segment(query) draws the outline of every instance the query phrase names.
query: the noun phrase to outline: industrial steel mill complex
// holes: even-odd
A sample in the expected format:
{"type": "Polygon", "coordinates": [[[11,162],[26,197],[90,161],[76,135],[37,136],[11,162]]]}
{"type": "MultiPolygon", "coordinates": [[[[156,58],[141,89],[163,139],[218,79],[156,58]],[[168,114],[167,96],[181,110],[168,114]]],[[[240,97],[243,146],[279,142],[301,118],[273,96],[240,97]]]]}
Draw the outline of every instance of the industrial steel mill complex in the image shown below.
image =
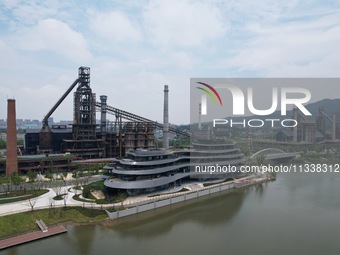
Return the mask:
{"type": "MultiPolygon", "coordinates": [[[[60,154],[70,155],[74,158],[83,159],[107,159],[120,158],[124,157],[127,151],[138,149],[152,149],[156,148],[155,133],[156,129],[163,129],[163,140],[165,148],[168,140],[168,133],[183,137],[190,137],[189,133],[177,129],[168,123],[168,85],[164,86],[164,125],[155,121],[118,109],[107,104],[107,96],[103,95],[100,96],[100,101],[96,101],[96,95],[92,90],[90,83],[90,67],[80,67],[78,70],[78,77],[50,110],[43,119],[41,129],[26,129],[25,142],[25,155],[42,155],[38,157],[19,156],[18,163],[19,171],[38,170],[47,170],[52,164],[56,168],[67,166],[69,168],[73,166],[68,159],[64,159],[60,154]],[[54,112],[64,100],[75,88],[73,110],[73,121],[72,125],[49,125],[48,120],[54,112]],[[59,154],[57,161],[63,160],[55,165],[51,157],[56,154],[59,154]],[[96,111],[100,111],[100,124],[96,123],[96,111]],[[114,121],[107,121],[107,114],[114,115],[114,121]],[[38,162],[49,161],[42,165],[38,162]]],[[[7,115],[14,117],[14,124],[8,126],[8,132],[10,135],[12,129],[16,134],[15,119],[15,99],[14,102],[8,102],[8,107],[11,112],[7,115]]],[[[13,163],[10,155],[7,155],[7,163],[0,161],[0,173],[13,163]]],[[[13,147],[16,148],[16,141],[12,142],[9,139],[9,148],[13,147]]],[[[12,169],[11,173],[17,171],[12,169]]]]}

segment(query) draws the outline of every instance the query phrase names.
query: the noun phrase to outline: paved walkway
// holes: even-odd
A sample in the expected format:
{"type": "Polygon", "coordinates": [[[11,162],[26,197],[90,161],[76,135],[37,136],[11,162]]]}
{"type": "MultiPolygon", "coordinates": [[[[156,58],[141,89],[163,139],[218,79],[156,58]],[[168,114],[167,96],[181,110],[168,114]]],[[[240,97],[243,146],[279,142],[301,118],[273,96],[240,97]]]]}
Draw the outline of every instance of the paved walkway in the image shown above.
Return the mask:
{"type": "MultiPolygon", "coordinates": [[[[185,191],[187,193],[198,191],[205,189],[211,188],[213,186],[205,187],[203,183],[204,182],[197,182],[193,181],[193,182],[184,184],[176,187],[171,190],[163,191],[164,192],[157,191],[159,192],[150,193],[142,195],[129,197],[124,200],[123,204],[126,208],[133,205],[142,204],[172,197],[177,196],[179,195],[178,191],[182,189],[188,189],[188,191],[185,191]]],[[[237,181],[245,181],[254,179],[259,180],[265,177],[261,174],[256,174],[258,175],[253,175],[247,176],[237,179],[237,181]]],[[[214,181],[217,183],[211,182],[211,185],[215,185],[217,186],[226,184],[226,182],[216,181],[218,182],[214,181]]],[[[121,206],[121,202],[114,205],[117,206],[121,206]]],[[[184,192],[182,194],[186,194],[184,192]]],[[[234,181],[229,181],[232,182],[234,181]]]]}
{"type": "MultiPolygon", "coordinates": [[[[199,182],[193,182],[189,183],[186,183],[169,190],[163,191],[159,191],[142,195],[129,197],[124,200],[123,205],[127,207],[133,205],[144,203],[151,202],[172,197],[177,196],[181,193],[178,192],[183,189],[187,189],[188,191],[186,192],[192,192],[202,190],[204,187],[203,183],[199,182]]],[[[122,203],[118,203],[119,206],[122,203]]]]}
{"type": "MultiPolygon", "coordinates": [[[[35,202],[33,209],[39,209],[48,208],[52,206],[55,207],[59,207],[64,206],[64,200],[57,200],[52,199],[57,195],[53,189],[49,188],[49,192],[46,193],[36,198],[31,199],[32,204],[35,202]]],[[[8,215],[27,211],[31,211],[31,208],[29,200],[22,200],[22,201],[4,204],[0,205],[0,216],[8,215]]],[[[77,201],[73,199],[74,194],[75,196],[74,190],[68,191],[71,186],[62,187],[61,194],[62,194],[67,192],[66,205],[69,206],[82,206],[84,202],[77,201]]]]}

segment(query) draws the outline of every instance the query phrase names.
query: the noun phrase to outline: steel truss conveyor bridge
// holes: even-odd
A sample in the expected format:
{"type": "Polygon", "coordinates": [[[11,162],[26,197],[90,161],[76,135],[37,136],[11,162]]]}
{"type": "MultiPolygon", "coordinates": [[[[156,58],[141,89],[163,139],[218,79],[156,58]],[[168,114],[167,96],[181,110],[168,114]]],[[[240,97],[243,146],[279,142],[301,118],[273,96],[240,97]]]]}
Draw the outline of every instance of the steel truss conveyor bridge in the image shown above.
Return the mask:
{"type": "MultiPolygon", "coordinates": [[[[154,124],[156,128],[164,129],[163,128],[163,124],[154,121],[137,115],[120,109],[107,105],[106,104],[106,109],[107,113],[114,115],[118,118],[121,117],[128,120],[135,121],[146,122],[154,124]]],[[[179,136],[186,137],[190,137],[190,133],[182,131],[170,126],[169,127],[169,132],[170,132],[179,136]]],[[[100,102],[96,102],[96,107],[99,112],[102,108],[102,104],[100,102]]]]}

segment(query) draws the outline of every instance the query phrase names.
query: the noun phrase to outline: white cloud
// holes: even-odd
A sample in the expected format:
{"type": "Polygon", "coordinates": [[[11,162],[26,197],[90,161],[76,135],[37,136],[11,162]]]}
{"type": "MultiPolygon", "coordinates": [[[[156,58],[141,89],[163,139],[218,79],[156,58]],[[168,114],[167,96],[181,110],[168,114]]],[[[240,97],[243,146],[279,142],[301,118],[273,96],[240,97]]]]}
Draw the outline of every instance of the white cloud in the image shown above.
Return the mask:
{"type": "Polygon", "coordinates": [[[150,1],[149,5],[144,12],[143,16],[145,21],[145,29],[148,33],[151,41],[153,41],[155,45],[189,47],[196,46],[200,46],[204,43],[219,39],[224,36],[228,28],[228,24],[222,22],[220,10],[211,4],[197,1],[177,1],[165,0],[163,1],[150,1]]]}
{"type": "MultiPolygon", "coordinates": [[[[47,113],[54,105],[64,93],[68,87],[74,81],[66,77],[62,76],[56,78],[55,84],[47,84],[37,87],[23,87],[17,90],[16,94],[17,102],[17,117],[23,116],[29,112],[30,112],[29,118],[42,119],[47,113]],[[62,81],[63,85],[59,85],[62,81]]],[[[52,116],[55,120],[66,119],[72,119],[72,99],[73,101],[72,92],[68,96],[58,108],[52,116]]]]}
{"type": "Polygon", "coordinates": [[[21,0],[2,0],[2,4],[8,9],[10,9],[17,6],[20,1],[21,0]]]}
{"type": "Polygon", "coordinates": [[[122,12],[118,11],[112,11],[110,12],[106,12],[102,13],[100,12],[90,13],[91,18],[90,22],[90,26],[93,32],[104,38],[109,39],[115,41],[140,41],[142,37],[137,24],[130,19],[127,15],[122,12]]]}
{"type": "Polygon", "coordinates": [[[172,57],[174,63],[173,64],[173,65],[185,70],[192,69],[194,65],[195,62],[191,56],[187,53],[183,51],[177,51],[173,53],[168,55],[171,55],[168,57],[172,57]]]}
{"type": "Polygon", "coordinates": [[[0,87],[0,94],[2,95],[6,95],[7,97],[11,97],[13,96],[12,93],[11,89],[6,87],[0,87]]]}
{"type": "Polygon", "coordinates": [[[87,61],[91,58],[91,54],[88,48],[87,43],[84,37],[80,33],[73,30],[66,24],[57,20],[51,19],[47,19],[42,21],[38,23],[38,32],[43,40],[44,46],[47,49],[54,50],[61,53],[66,56],[73,59],[77,59],[87,61]]]}
{"type": "Polygon", "coordinates": [[[7,99],[9,98],[13,98],[14,95],[11,89],[6,87],[2,87],[0,86],[0,119],[6,119],[7,117],[7,99]]]}
{"type": "MultiPolygon", "coordinates": [[[[299,76],[317,76],[330,75],[330,70],[335,71],[334,64],[330,62],[329,58],[335,58],[340,62],[340,56],[338,52],[338,43],[340,40],[340,16],[331,15],[310,21],[301,21],[288,22],[284,24],[264,25],[259,23],[248,26],[248,29],[255,33],[255,37],[247,41],[246,44],[239,48],[238,53],[230,60],[230,64],[226,64],[231,68],[236,67],[242,70],[260,71],[268,75],[273,75],[278,76],[282,75],[299,76]]],[[[334,71],[333,75],[337,74],[334,71]]]]}
{"type": "Polygon", "coordinates": [[[43,17],[50,17],[53,15],[57,14],[57,10],[58,8],[50,3],[50,5],[44,6],[43,5],[36,3],[32,2],[27,4],[22,5],[18,5],[14,10],[15,15],[19,18],[20,18],[22,23],[32,24],[43,17]]]}
{"type": "Polygon", "coordinates": [[[0,57],[1,55],[0,62],[0,66],[6,67],[8,64],[14,64],[15,60],[17,60],[17,57],[14,50],[5,43],[4,41],[0,40],[0,57]]]}
{"type": "Polygon", "coordinates": [[[21,93],[22,91],[23,96],[31,99],[35,99],[33,101],[39,100],[43,99],[48,101],[51,99],[55,98],[60,92],[58,88],[58,87],[57,87],[50,84],[42,86],[38,89],[39,93],[37,93],[37,89],[35,88],[25,87],[21,88],[21,93]]]}
{"type": "MultiPolygon", "coordinates": [[[[4,0],[0,5],[0,12],[2,4],[5,8],[3,10],[5,14],[4,20],[8,20],[10,29],[16,29],[19,25],[19,28],[22,24],[29,25],[34,25],[40,20],[53,17],[61,17],[60,9],[61,5],[60,1],[54,0],[44,0],[46,1],[32,0],[28,1],[22,0],[4,0]]],[[[64,7],[68,4],[63,3],[64,7]]]]}
{"type": "MultiPolygon", "coordinates": [[[[105,94],[109,95],[108,104],[155,120],[162,121],[163,84],[170,84],[170,94],[171,122],[187,123],[189,114],[189,77],[256,76],[338,76],[340,59],[339,43],[340,39],[339,4],[334,2],[291,0],[259,0],[255,1],[243,0],[164,0],[124,1],[116,0],[78,3],[70,1],[47,0],[45,1],[5,0],[0,3],[0,77],[1,108],[0,116],[4,117],[6,96],[17,98],[17,106],[18,117],[41,119],[74,80],[77,76],[77,68],[81,65],[91,66],[91,87],[99,100],[99,95],[105,94]]],[[[56,119],[72,119],[72,95],[71,94],[53,115],[56,119]]]]}
{"type": "Polygon", "coordinates": [[[55,52],[76,62],[79,61],[89,61],[92,57],[92,55],[88,48],[87,42],[81,33],[73,30],[65,23],[55,19],[45,19],[40,21],[37,25],[31,28],[26,28],[17,34],[14,40],[15,46],[21,49],[34,51],[45,50],[49,50],[55,52]]]}

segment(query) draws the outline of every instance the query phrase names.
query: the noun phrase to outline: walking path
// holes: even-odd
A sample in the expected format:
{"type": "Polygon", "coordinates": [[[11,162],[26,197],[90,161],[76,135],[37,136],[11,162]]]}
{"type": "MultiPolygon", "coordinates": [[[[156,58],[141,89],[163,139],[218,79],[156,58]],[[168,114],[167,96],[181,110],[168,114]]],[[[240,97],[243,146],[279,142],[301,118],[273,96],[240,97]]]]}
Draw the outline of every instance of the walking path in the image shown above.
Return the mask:
{"type": "MultiPolygon", "coordinates": [[[[31,198],[31,203],[35,203],[32,209],[40,209],[52,207],[60,207],[64,206],[64,200],[56,200],[52,199],[57,195],[53,189],[49,188],[49,192],[46,193],[36,198],[31,198]]],[[[17,201],[19,202],[8,203],[0,205],[0,216],[8,215],[23,212],[32,210],[28,198],[27,200],[17,201]]],[[[83,202],[72,199],[75,194],[72,189],[68,191],[71,186],[65,186],[60,193],[67,193],[66,204],[68,206],[79,206],[83,205],[83,202]]]]}

